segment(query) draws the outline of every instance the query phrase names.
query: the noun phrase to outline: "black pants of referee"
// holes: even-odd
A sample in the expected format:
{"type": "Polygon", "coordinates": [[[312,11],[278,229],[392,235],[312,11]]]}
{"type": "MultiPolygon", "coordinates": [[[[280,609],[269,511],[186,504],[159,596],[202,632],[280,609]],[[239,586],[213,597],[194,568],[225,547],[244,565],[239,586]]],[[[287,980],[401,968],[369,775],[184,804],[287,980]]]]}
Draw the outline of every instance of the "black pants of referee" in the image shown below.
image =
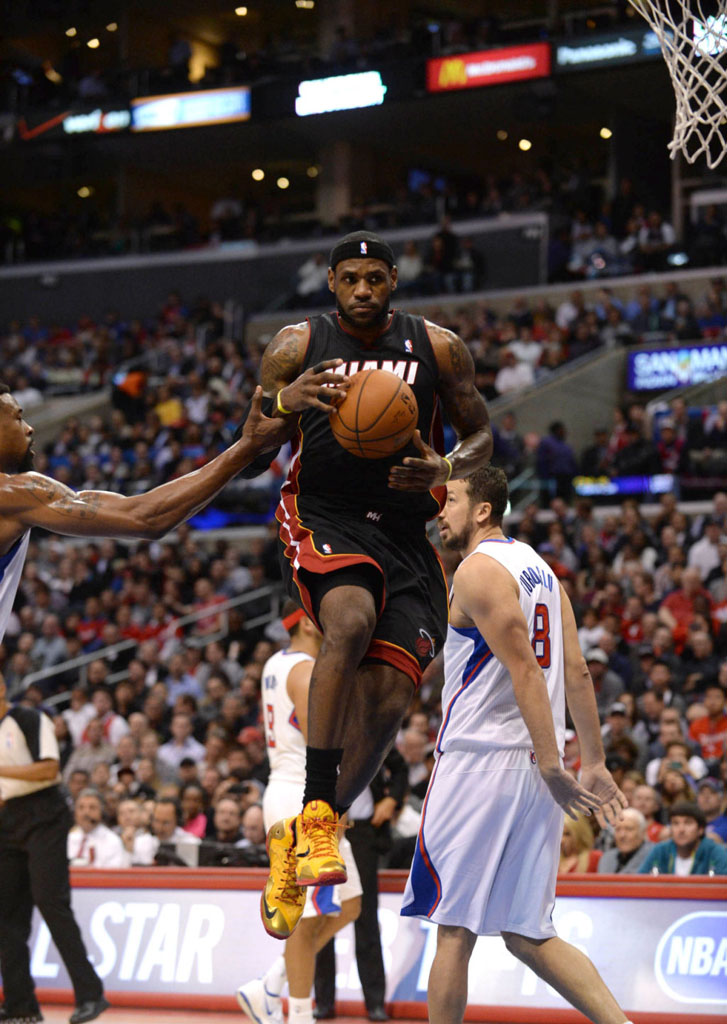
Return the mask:
{"type": "MultiPolygon", "coordinates": [[[[384,1005],[386,980],[385,976],[378,918],[378,864],[377,831],[368,820],[356,820],[353,827],[345,834],[351,844],[362,885],[362,903],[360,916],[354,923],[356,961],[367,1012],[381,1009],[384,1005]]],[[[335,939],[333,939],[316,955],[315,994],[317,1006],[327,1009],[335,1007],[335,939]]]]}
{"type": "Polygon", "coordinates": [[[71,817],[58,785],[29,795],[8,800],[0,812],[0,965],[4,994],[4,1009],[8,1016],[27,1016],[39,1013],[30,966],[29,942],[33,906],[37,907],[48,927],[52,938],[71,979],[77,1004],[100,999],[103,993],[102,983],[91,965],[72,908],[66,844],[71,817]]]}

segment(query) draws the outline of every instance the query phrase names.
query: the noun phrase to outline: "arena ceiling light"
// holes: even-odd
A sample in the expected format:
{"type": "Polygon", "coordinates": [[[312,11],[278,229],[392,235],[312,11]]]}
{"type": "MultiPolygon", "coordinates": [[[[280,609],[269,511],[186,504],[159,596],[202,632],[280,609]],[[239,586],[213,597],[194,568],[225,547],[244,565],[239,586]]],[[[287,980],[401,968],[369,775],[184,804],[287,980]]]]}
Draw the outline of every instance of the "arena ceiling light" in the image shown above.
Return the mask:
{"type": "Polygon", "coordinates": [[[315,8],[315,4],[314,0],[295,0],[295,4],[297,8],[302,9],[306,9],[310,10],[315,8]]]}
{"type": "Polygon", "coordinates": [[[65,35],[70,38],[76,37],[77,33],[77,29],[72,26],[65,30],[65,35]]]}
{"type": "Polygon", "coordinates": [[[600,130],[599,134],[601,138],[605,140],[609,140],[612,136],[612,132],[609,128],[604,126],[600,130]]]}
{"type": "Polygon", "coordinates": [[[265,176],[264,170],[260,168],[255,168],[251,173],[252,179],[258,182],[264,180],[265,176]]]}
{"type": "Polygon", "coordinates": [[[82,186],[77,190],[77,194],[80,198],[84,199],[90,197],[93,193],[93,189],[87,186],[82,186]]]}
{"type": "Polygon", "coordinates": [[[505,129],[501,129],[497,131],[496,136],[499,141],[506,141],[508,138],[508,133],[505,129]]]}
{"type": "Polygon", "coordinates": [[[532,143],[529,139],[521,138],[518,143],[518,147],[525,152],[529,151],[532,147],[532,143]]]}
{"type": "Polygon", "coordinates": [[[309,178],[314,178],[318,177],[319,173],[319,169],[316,165],[312,165],[307,168],[306,173],[309,178]]]}
{"type": "Polygon", "coordinates": [[[88,48],[95,49],[100,46],[100,40],[95,37],[88,40],[86,44],[88,48]]]}
{"type": "Polygon", "coordinates": [[[106,30],[111,33],[118,31],[118,24],[115,22],[111,22],[106,25],[106,30]]]}
{"type": "Polygon", "coordinates": [[[235,14],[240,17],[246,16],[248,12],[248,8],[245,6],[239,6],[235,8],[235,14]]]}
{"type": "Polygon", "coordinates": [[[277,180],[276,184],[279,189],[284,190],[288,188],[290,184],[290,182],[288,178],[284,176],[280,176],[277,180]]]}

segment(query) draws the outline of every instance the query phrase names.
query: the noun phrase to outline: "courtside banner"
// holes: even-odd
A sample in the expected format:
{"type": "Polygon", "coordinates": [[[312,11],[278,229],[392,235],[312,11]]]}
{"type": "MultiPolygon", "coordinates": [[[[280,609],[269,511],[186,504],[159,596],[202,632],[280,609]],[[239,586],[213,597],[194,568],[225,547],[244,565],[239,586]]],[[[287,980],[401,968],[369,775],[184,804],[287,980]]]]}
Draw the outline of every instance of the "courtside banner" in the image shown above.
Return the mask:
{"type": "Polygon", "coordinates": [[[551,48],[547,42],[456,55],[427,60],[427,91],[438,92],[464,89],[533,78],[547,77],[551,71],[551,48]]]}
{"type": "MultiPolygon", "coordinates": [[[[238,985],[261,975],[280,953],[280,943],[266,935],[259,920],[259,897],[266,875],[261,870],[160,868],[122,871],[73,871],[73,906],[91,958],[113,1004],[145,1007],[229,1010],[236,1008],[234,993],[238,985]]],[[[727,1018],[727,915],[724,879],[641,878],[633,876],[584,876],[559,882],[554,922],[559,935],[589,955],[625,1010],[643,1024],[683,1024],[727,1018]]],[[[508,953],[500,937],[479,938],[470,964],[468,1020],[562,1024],[583,1020],[562,998],[508,953]]],[[[387,1001],[396,1017],[426,1019],[426,988],[436,946],[436,925],[430,921],[399,917],[404,873],[382,872],[379,916],[387,984],[387,1001]]],[[[72,1001],[68,977],[45,925],[36,912],[30,942],[32,972],[42,1001],[72,1001]]],[[[342,1011],[362,1015],[363,1005],[353,946],[353,929],[350,925],[336,937],[338,1003],[342,1011]]]]}

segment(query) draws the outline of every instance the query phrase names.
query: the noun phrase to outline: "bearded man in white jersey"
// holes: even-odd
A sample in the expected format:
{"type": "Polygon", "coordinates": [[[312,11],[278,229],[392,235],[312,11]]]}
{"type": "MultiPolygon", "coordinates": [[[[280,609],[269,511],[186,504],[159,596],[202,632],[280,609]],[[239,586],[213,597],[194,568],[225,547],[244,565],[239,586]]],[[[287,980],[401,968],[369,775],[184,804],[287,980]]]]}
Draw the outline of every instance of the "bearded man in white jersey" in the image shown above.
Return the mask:
{"type": "MultiPolygon", "coordinates": [[[[70,1017],[71,1024],[80,1024],[97,1018],[108,1006],[101,981],[91,965],[71,907],[66,843],[71,818],[60,789],[59,750],[50,718],[35,709],[9,706],[4,679],[0,676],[0,967],[5,1002],[0,1009],[0,1020],[7,1024],[32,1024],[43,1019],[35,994],[27,945],[34,904],[46,922],[73,984],[76,1006],[70,1017]]],[[[143,494],[127,497],[105,491],[76,492],[33,470],[33,428],[23,420],[23,410],[4,384],[0,384],[0,637],[2,641],[19,584],[32,526],[71,536],[154,539],[163,535],[208,503],[228,481],[265,449],[279,446],[290,431],[280,419],[268,419],[261,414],[262,389],[257,389],[241,439],[204,467],[143,494]]]]}
{"type": "Polygon", "coordinates": [[[436,764],[424,805],[418,843],[404,897],[402,915],[420,917],[438,923],[437,949],[428,984],[429,1019],[434,1024],[461,1024],[466,1006],[468,963],[478,935],[502,935],[508,949],[596,1024],[624,1024],[626,1017],[588,957],[556,936],[552,916],[563,814],[594,813],[613,823],[627,802],[606,769],[592,682],[580,650],[571,603],[547,565],[530,546],[506,537],[501,528],[508,500],[507,480],[501,470],[487,467],[462,480],[450,481],[445,506],[438,520],[442,544],[464,557],[452,580],[449,630],[444,650],[443,720],[436,746],[436,764]],[[580,782],[562,768],[566,701],[580,740],[582,766],[580,782]]]}
{"type": "Polygon", "coordinates": [[[240,1007],[255,1024],[275,1024],[283,1019],[280,994],[287,975],[289,993],[289,1024],[313,1024],[312,993],[316,955],[341,928],[358,917],[361,909],[361,884],[350,843],[344,837],[339,838],[339,848],[347,870],[347,882],[334,886],[301,887],[294,884],[295,874],[297,811],[302,799],[305,781],[309,689],[313,668],[322,643],[322,635],[301,607],[289,599],[283,609],[283,623],[291,638],[289,646],[273,655],[264,665],[262,673],[262,692],[265,734],[270,773],[263,800],[263,811],[271,864],[278,859],[290,867],[277,876],[293,879],[287,898],[302,910],[302,920],[293,932],[288,919],[279,909],[282,893],[270,893],[275,884],[271,876],[261,897],[261,917],[266,930],[276,938],[286,937],[284,957],[278,958],[262,978],[242,985],[236,992],[240,1007]]]}

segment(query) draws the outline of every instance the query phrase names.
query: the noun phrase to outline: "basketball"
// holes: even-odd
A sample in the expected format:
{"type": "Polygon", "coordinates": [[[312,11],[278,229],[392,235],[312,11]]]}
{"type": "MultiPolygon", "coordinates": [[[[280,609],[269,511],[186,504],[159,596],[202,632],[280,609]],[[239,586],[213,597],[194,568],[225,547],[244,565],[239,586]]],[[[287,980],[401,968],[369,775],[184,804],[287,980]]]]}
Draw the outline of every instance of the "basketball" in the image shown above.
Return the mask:
{"type": "Polygon", "coordinates": [[[351,384],[343,399],[330,413],[331,428],[336,439],[343,448],[355,456],[368,459],[380,459],[391,455],[403,448],[412,438],[418,422],[418,406],[412,390],[404,380],[389,371],[378,369],[361,370],[350,378],[351,384]]]}

